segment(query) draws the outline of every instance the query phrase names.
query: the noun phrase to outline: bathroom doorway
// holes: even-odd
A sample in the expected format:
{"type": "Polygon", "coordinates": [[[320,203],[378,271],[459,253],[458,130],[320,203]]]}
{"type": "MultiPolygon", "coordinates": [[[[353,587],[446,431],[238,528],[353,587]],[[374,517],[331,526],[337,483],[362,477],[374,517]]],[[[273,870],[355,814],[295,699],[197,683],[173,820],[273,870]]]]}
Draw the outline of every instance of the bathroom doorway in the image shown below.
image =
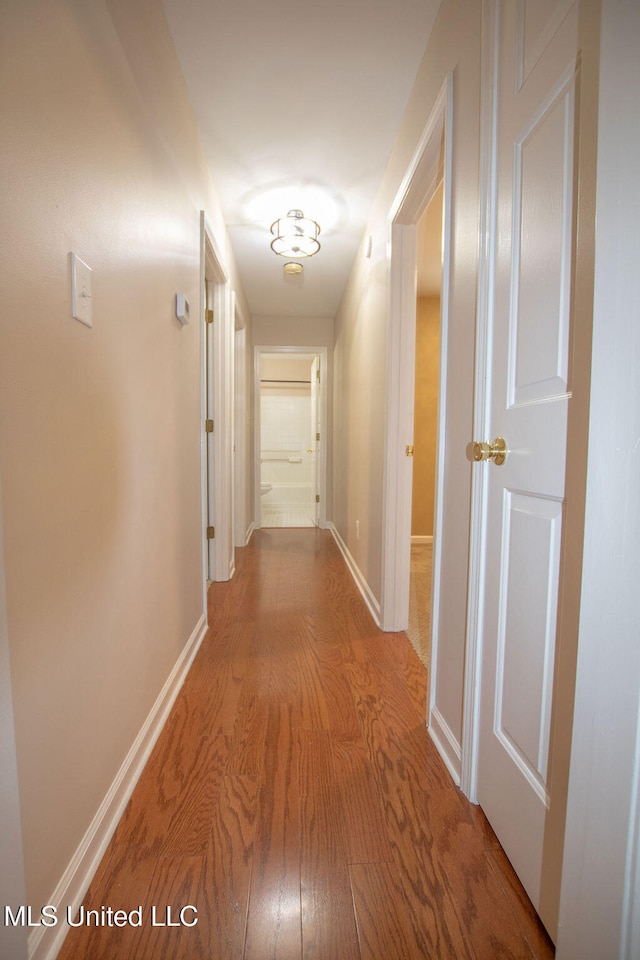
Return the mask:
{"type": "Polygon", "coordinates": [[[323,355],[319,353],[277,349],[257,348],[256,361],[256,474],[256,527],[312,527],[321,525],[324,465],[323,414],[323,355]]]}

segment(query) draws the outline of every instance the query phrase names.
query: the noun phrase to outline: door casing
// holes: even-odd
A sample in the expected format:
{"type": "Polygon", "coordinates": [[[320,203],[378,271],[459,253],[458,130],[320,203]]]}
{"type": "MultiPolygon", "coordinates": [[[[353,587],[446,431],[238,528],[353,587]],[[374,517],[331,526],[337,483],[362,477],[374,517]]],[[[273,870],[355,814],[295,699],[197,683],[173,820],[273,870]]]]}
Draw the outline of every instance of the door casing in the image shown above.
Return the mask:
{"type": "Polygon", "coordinates": [[[447,74],[388,217],[391,250],[390,307],[387,371],[386,452],[384,469],[381,628],[387,631],[406,630],[408,623],[411,531],[412,462],[406,454],[406,446],[413,443],[414,391],[415,383],[417,225],[440,182],[444,178],[440,362],[434,515],[431,661],[428,712],[430,733],[456,783],[460,783],[460,750],[443,717],[434,709],[436,684],[443,524],[444,456],[446,409],[447,332],[448,328],[451,240],[451,193],[453,94],[453,74],[447,74]]]}
{"type": "Polygon", "coordinates": [[[234,359],[233,370],[234,374],[233,435],[233,478],[232,487],[234,524],[233,537],[234,547],[242,547],[246,545],[251,529],[247,506],[249,500],[247,488],[249,453],[248,435],[249,431],[249,396],[247,380],[247,321],[239,305],[234,291],[232,295],[232,316],[234,320],[234,359]]]}

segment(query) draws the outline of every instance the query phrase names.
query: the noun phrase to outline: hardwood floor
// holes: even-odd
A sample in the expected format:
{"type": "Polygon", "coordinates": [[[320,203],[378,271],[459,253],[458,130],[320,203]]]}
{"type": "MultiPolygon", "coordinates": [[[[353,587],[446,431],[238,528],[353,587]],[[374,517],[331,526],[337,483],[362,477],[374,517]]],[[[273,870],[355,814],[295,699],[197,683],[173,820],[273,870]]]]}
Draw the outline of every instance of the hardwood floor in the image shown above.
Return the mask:
{"type": "Polygon", "coordinates": [[[431,601],[433,554],[433,543],[412,543],[410,558],[410,586],[408,627],[406,633],[411,644],[423,664],[428,668],[430,660],[431,628],[431,601]]]}
{"type": "MultiPolygon", "coordinates": [[[[481,811],[467,802],[453,784],[426,732],[426,671],[404,634],[384,634],[374,626],[330,534],[316,529],[258,530],[249,546],[237,552],[235,579],[209,589],[210,629],[88,893],[84,908],[142,909],[142,926],[72,927],[59,960],[375,960],[548,960],[554,950],[481,811]],[[198,910],[195,926],[179,925],[179,911],[190,904],[198,910]],[[178,926],[152,926],[152,906],[158,923],[169,919],[178,926]]],[[[189,924],[197,915],[186,909],[182,918],[189,924]]]]}

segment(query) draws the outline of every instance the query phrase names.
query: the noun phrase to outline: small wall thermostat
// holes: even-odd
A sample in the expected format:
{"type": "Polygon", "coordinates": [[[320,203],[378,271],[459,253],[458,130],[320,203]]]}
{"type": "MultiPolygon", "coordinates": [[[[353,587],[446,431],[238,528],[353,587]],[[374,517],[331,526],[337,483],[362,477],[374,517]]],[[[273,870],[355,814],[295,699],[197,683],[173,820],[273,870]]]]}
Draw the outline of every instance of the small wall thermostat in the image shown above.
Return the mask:
{"type": "Polygon", "coordinates": [[[189,323],[189,303],[184,294],[182,293],[176,293],[176,316],[182,325],[189,323]]]}

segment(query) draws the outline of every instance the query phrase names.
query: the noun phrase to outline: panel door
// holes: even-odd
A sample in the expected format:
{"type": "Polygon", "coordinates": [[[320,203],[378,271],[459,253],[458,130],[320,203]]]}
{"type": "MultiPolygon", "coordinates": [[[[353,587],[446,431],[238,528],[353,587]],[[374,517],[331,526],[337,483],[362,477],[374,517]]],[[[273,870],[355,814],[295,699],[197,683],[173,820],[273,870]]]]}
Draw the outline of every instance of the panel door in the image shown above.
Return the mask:
{"type": "Polygon", "coordinates": [[[545,844],[550,804],[550,770],[561,549],[566,503],[567,420],[572,394],[571,349],[577,181],[576,133],[579,72],[578,39],[578,4],[548,0],[507,0],[494,6],[498,27],[495,50],[497,108],[493,158],[495,178],[495,228],[489,256],[493,266],[490,354],[490,436],[482,439],[505,438],[509,450],[503,466],[489,460],[473,468],[487,471],[486,554],[478,775],[478,799],[549,932],[555,935],[555,909],[541,893],[549,871],[560,868],[561,849],[550,854],[545,844]]]}
{"type": "Polygon", "coordinates": [[[320,518],[320,443],[320,357],[315,355],[311,369],[311,414],[310,447],[312,451],[312,491],[313,501],[312,505],[314,524],[319,527],[320,518]]]}
{"type": "MultiPolygon", "coordinates": [[[[214,363],[214,321],[205,323],[206,385],[205,389],[206,399],[206,420],[215,422],[214,363]]],[[[215,451],[214,432],[205,430],[206,458],[207,475],[206,479],[207,501],[207,526],[215,529],[215,451]]],[[[210,537],[207,542],[208,546],[208,579],[213,582],[216,578],[216,546],[214,537],[210,537]]],[[[208,315],[213,317],[214,301],[214,284],[206,280],[206,306],[208,315]]]]}

